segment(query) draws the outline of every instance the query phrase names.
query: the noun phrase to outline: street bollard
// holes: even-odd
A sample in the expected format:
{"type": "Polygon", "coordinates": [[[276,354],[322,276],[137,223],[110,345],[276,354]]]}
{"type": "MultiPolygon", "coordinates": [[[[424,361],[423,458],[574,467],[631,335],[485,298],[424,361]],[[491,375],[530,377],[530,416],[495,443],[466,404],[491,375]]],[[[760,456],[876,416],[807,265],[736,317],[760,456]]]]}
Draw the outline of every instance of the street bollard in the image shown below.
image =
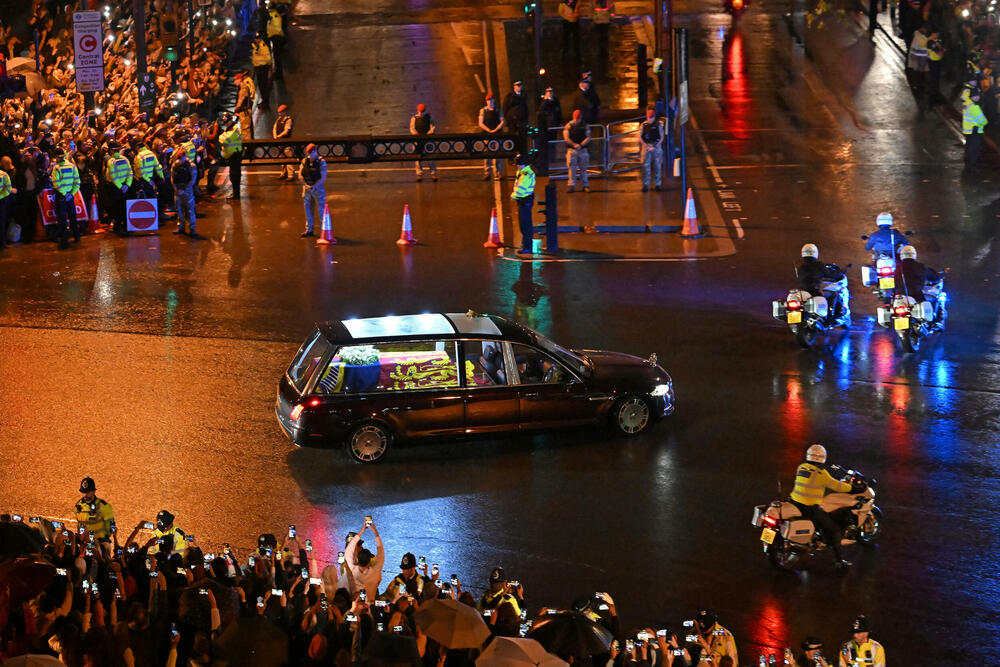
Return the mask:
{"type": "Polygon", "coordinates": [[[550,182],[545,187],[545,193],[546,199],[543,203],[545,206],[544,210],[546,229],[546,253],[554,254],[559,252],[558,229],[558,218],[557,189],[555,184],[550,182]]]}

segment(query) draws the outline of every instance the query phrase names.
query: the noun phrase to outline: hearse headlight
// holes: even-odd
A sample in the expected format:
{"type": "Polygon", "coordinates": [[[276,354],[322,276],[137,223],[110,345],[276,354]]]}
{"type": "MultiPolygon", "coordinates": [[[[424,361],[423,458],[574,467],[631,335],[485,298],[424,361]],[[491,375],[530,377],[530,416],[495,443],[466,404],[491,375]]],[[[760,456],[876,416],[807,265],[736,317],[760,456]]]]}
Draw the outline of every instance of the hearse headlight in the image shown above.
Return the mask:
{"type": "Polygon", "coordinates": [[[651,393],[651,396],[656,397],[670,396],[672,393],[672,385],[669,383],[665,384],[660,384],[655,386],[651,393]]]}

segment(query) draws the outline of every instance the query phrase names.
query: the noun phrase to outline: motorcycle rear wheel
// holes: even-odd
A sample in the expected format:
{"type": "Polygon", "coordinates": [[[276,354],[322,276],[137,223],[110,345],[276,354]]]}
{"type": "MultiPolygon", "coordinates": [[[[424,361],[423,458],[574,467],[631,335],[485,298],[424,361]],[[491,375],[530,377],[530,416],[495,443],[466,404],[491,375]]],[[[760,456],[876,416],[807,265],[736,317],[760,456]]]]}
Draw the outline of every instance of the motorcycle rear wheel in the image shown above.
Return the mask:
{"type": "Polygon", "coordinates": [[[865,522],[859,527],[857,541],[861,544],[867,547],[872,547],[876,545],[877,540],[881,533],[881,521],[882,515],[881,510],[877,507],[873,507],[865,522]]]}
{"type": "Polygon", "coordinates": [[[781,571],[790,572],[796,570],[801,559],[801,555],[799,551],[788,546],[787,542],[780,537],[776,537],[775,541],[769,547],[767,553],[768,559],[771,565],[776,569],[781,571]]]}
{"type": "Polygon", "coordinates": [[[800,324],[796,329],[796,340],[799,346],[805,349],[811,348],[817,336],[818,332],[814,327],[804,324],[800,324]]]}
{"type": "Polygon", "coordinates": [[[902,345],[904,351],[908,353],[913,353],[919,350],[921,343],[921,338],[919,334],[910,330],[899,332],[899,335],[902,345]]]}

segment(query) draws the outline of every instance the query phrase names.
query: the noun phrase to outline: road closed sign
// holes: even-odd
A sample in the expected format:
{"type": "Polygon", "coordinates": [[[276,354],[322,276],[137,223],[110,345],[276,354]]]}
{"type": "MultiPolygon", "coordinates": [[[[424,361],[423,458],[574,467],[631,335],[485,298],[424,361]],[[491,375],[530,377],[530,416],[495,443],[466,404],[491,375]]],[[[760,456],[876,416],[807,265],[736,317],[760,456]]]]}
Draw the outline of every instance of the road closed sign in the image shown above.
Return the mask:
{"type": "Polygon", "coordinates": [[[158,229],[158,211],[156,199],[135,199],[126,201],[126,227],[128,232],[137,232],[154,231],[158,229]]]}

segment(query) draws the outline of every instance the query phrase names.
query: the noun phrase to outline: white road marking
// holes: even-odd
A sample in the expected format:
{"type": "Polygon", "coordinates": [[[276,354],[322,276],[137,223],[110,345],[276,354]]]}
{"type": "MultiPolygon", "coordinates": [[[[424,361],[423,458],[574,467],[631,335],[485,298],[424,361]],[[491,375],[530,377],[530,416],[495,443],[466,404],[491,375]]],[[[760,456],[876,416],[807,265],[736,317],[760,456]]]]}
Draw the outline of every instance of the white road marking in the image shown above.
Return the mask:
{"type": "Polygon", "coordinates": [[[737,233],[737,238],[741,240],[744,239],[745,235],[744,231],[738,219],[732,219],[732,223],[737,233]]]}
{"type": "Polygon", "coordinates": [[[486,89],[484,84],[479,74],[475,72],[474,76],[477,84],[481,92],[481,93],[485,93],[486,89]]]}

